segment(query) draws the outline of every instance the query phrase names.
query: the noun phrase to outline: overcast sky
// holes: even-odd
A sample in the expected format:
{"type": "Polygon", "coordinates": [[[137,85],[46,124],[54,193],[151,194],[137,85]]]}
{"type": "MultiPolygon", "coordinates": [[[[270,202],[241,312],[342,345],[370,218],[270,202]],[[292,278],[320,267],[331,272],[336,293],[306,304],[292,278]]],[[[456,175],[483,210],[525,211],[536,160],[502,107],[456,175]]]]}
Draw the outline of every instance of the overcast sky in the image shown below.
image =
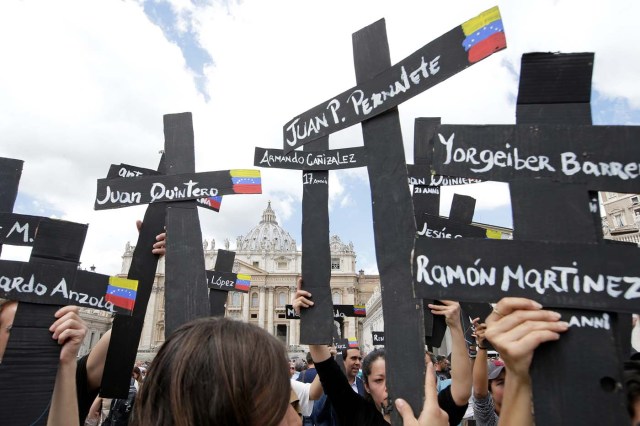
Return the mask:
{"type": "MultiPolygon", "coordinates": [[[[534,51],[595,52],[592,105],[595,124],[638,124],[640,120],[640,60],[636,20],[640,13],[638,0],[597,1],[587,0],[546,0],[511,2],[456,0],[438,3],[423,1],[324,0],[320,1],[289,0],[197,1],[19,1],[9,0],[0,2],[0,156],[25,160],[16,212],[57,217],[90,225],[82,259],[84,268],[95,264],[99,273],[118,274],[125,243],[136,241],[135,220],[143,217],[145,206],[95,212],[93,206],[97,179],[105,177],[110,163],[127,163],[156,169],[163,143],[162,114],[193,111],[197,172],[252,167],[254,147],[282,148],[282,125],[294,116],[355,85],[350,34],[381,18],[385,18],[393,64],[471,17],[497,4],[501,11],[509,47],[400,106],[406,160],[412,161],[413,120],[417,117],[440,116],[445,124],[513,124],[521,54],[534,51]]],[[[225,196],[220,213],[201,211],[203,237],[221,247],[225,237],[232,241],[256,225],[269,199],[281,223],[300,244],[301,172],[262,169],[263,195],[225,196]]],[[[358,255],[358,269],[376,273],[367,172],[360,169],[330,173],[330,229],[346,242],[353,241],[358,255]]],[[[454,190],[478,197],[475,220],[503,226],[511,226],[508,190],[504,184],[488,183],[454,190]]],[[[363,145],[359,124],[330,137],[331,148],[363,145]]],[[[2,257],[25,258],[24,250],[5,250],[2,257]]],[[[448,214],[451,192],[447,190],[440,213],[448,214]]]]}

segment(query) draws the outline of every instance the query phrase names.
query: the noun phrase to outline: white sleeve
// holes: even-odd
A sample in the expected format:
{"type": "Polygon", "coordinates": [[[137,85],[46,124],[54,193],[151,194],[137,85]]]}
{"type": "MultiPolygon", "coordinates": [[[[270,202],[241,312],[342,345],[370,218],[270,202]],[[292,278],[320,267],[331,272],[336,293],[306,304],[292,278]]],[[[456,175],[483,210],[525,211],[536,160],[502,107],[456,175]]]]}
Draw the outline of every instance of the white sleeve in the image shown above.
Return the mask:
{"type": "Polygon", "coordinates": [[[313,405],[314,401],[309,401],[309,395],[311,384],[309,383],[303,383],[292,379],[291,384],[293,391],[298,395],[300,411],[303,416],[310,416],[313,409],[313,405]]]}

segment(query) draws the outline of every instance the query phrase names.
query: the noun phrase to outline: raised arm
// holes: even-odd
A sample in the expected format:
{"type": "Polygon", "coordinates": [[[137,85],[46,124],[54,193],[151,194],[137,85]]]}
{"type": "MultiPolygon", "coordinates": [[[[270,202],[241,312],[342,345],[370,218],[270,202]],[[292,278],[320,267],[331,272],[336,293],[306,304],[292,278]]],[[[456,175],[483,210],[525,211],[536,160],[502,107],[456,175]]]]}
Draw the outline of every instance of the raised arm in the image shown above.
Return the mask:
{"type": "Polygon", "coordinates": [[[59,342],[62,346],[59,365],[47,423],[48,426],[65,426],[77,424],[79,415],[76,391],[76,358],[87,331],[87,327],[79,315],[79,308],[74,306],[66,306],[57,311],[55,315],[56,320],[49,329],[53,333],[51,337],[59,342]]]}
{"type": "MultiPolygon", "coordinates": [[[[87,371],[87,383],[89,391],[98,389],[101,385],[111,334],[111,329],[102,336],[96,345],[91,351],[87,359],[87,363],[86,367],[87,371]]],[[[164,255],[166,251],[165,247],[166,243],[166,232],[156,235],[156,241],[152,248],[152,253],[162,256],[164,255]]],[[[135,224],[139,232],[143,225],[142,221],[138,220],[135,224]]]]}
{"type": "Polygon", "coordinates": [[[444,305],[438,305],[430,304],[428,305],[434,315],[443,315],[451,333],[452,342],[451,357],[451,394],[454,401],[458,406],[463,406],[468,403],[471,394],[472,378],[472,364],[469,358],[461,322],[460,311],[460,306],[458,302],[450,301],[441,301],[444,305]]]}
{"type": "Polygon", "coordinates": [[[487,327],[485,336],[499,352],[505,363],[506,372],[504,388],[504,394],[500,416],[499,425],[513,425],[534,426],[531,396],[531,382],[529,370],[534,351],[541,343],[560,339],[560,333],[567,331],[569,324],[560,321],[560,314],[552,311],[542,310],[542,306],[534,301],[522,298],[503,298],[496,306],[494,310],[487,318],[487,327]]]}
{"type": "Polygon", "coordinates": [[[488,382],[487,351],[485,340],[486,323],[479,324],[477,319],[474,320],[477,352],[473,368],[473,394],[476,399],[482,399],[487,397],[488,393],[488,382]]]}
{"type": "Polygon", "coordinates": [[[311,385],[309,395],[309,399],[312,400],[317,400],[321,398],[323,394],[323,391],[319,376],[317,373],[314,379],[311,383],[311,385]]]}
{"type": "Polygon", "coordinates": [[[87,384],[89,390],[95,390],[100,388],[102,380],[109,344],[110,344],[111,330],[108,330],[99,340],[97,344],[91,350],[88,356],[86,365],[87,375],[87,384]]]}

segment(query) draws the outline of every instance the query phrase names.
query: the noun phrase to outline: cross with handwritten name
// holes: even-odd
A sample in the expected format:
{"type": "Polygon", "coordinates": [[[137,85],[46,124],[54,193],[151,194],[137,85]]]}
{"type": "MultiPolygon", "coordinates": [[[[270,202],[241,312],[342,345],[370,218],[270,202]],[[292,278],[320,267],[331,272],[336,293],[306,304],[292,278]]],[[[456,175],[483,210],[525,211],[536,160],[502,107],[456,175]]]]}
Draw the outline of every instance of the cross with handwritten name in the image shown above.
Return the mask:
{"type": "Polygon", "coordinates": [[[224,316],[226,304],[228,296],[228,292],[232,292],[248,293],[251,283],[251,276],[246,274],[239,274],[231,272],[234,266],[235,252],[227,250],[218,249],[216,257],[216,262],[213,270],[206,270],[207,282],[209,289],[209,296],[210,316],[224,316]]]}
{"type": "Polygon", "coordinates": [[[513,211],[514,241],[503,241],[475,239],[439,240],[428,245],[418,239],[414,248],[415,293],[426,297],[448,297],[460,300],[494,302],[504,296],[528,297],[558,311],[572,327],[558,341],[545,344],[536,351],[531,371],[535,412],[538,421],[546,425],[566,424],[567,417],[577,424],[622,424],[629,421],[624,406],[621,364],[629,355],[630,313],[637,311],[640,294],[640,271],[637,246],[602,240],[596,191],[640,192],[639,167],[640,147],[636,142],[640,134],[640,128],[627,126],[592,126],[590,104],[593,54],[539,54],[523,55],[515,126],[440,126],[434,139],[434,171],[448,175],[509,182],[513,211]],[[562,393],[548,390],[565,388],[568,384],[584,390],[579,400],[562,393]]]}
{"type": "MultiPolygon", "coordinates": [[[[375,244],[381,283],[383,311],[385,325],[387,382],[390,398],[404,397],[411,406],[418,407],[423,405],[424,340],[422,302],[413,298],[413,293],[410,261],[416,227],[407,183],[408,179],[397,106],[407,100],[507,46],[497,6],[468,21],[421,48],[395,65],[391,65],[384,20],[379,21],[353,34],[353,47],[357,86],[350,89],[291,119],[283,128],[283,143],[285,154],[300,146],[357,123],[362,123],[363,134],[372,199],[375,244]],[[484,37],[476,39],[472,36],[477,31],[482,31],[484,37]],[[410,372],[405,365],[413,365],[410,372]]],[[[392,412],[393,425],[402,424],[398,413],[392,412]]]]}
{"type": "MultiPolygon", "coordinates": [[[[195,318],[207,316],[210,309],[199,218],[197,211],[198,199],[237,194],[257,194],[261,192],[260,172],[255,170],[231,170],[195,173],[194,135],[191,113],[164,115],[164,134],[165,138],[164,165],[155,173],[138,174],[132,177],[111,176],[97,181],[97,191],[94,208],[99,210],[151,203],[146,213],[154,215],[150,220],[145,216],[142,232],[148,225],[150,229],[144,241],[137,241],[136,250],[142,250],[141,256],[146,257],[144,296],[148,300],[153,285],[154,261],[150,252],[156,236],[166,224],[165,291],[165,334],[168,335],[179,326],[195,318]],[[150,210],[155,205],[164,206],[150,210]]],[[[139,319],[123,327],[135,330],[135,336],[112,338],[107,359],[108,364],[117,366],[119,374],[103,375],[103,393],[105,388],[104,380],[112,381],[108,392],[126,396],[131,366],[134,360],[147,303],[143,308],[133,314],[139,319]],[[122,344],[126,344],[127,356],[123,358],[120,354],[122,344]]]]}
{"type": "MultiPolygon", "coordinates": [[[[62,305],[73,305],[111,312],[130,313],[129,309],[135,300],[135,289],[133,301],[127,300],[125,309],[113,305],[117,298],[126,299],[119,291],[123,282],[129,287],[135,288],[135,284],[115,277],[79,270],[79,261],[88,225],[33,216],[11,213],[16,199],[23,161],[0,158],[0,212],[0,244],[32,246],[29,262],[0,260],[0,297],[19,302],[13,322],[9,341],[0,366],[0,405],[3,421],[7,424],[46,424],[59,361],[60,347],[51,337],[49,329],[54,320],[54,314],[62,305]]],[[[132,291],[127,290],[127,297],[132,291]]]]}
{"type": "Polygon", "coordinates": [[[302,170],[303,191],[302,208],[302,264],[303,288],[313,294],[314,302],[314,309],[301,311],[302,317],[308,319],[300,323],[300,343],[308,344],[327,343],[333,336],[334,324],[330,313],[333,305],[330,288],[331,268],[331,255],[329,237],[328,190],[329,180],[329,170],[335,170],[366,166],[366,152],[364,147],[349,148],[344,150],[329,150],[329,137],[325,136],[303,147],[304,151],[296,151],[286,154],[284,150],[274,149],[255,148],[254,166],[264,167],[302,170]]]}

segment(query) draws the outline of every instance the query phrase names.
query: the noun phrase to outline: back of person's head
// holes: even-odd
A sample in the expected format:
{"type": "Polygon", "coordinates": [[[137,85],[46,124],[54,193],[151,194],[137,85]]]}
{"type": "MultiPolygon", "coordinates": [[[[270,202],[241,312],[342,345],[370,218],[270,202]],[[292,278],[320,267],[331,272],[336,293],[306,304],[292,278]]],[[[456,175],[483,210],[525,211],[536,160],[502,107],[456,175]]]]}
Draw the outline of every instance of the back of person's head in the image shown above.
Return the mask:
{"type": "Polygon", "coordinates": [[[151,365],[136,402],[131,423],[136,426],[157,425],[202,425],[277,426],[284,418],[290,395],[290,386],[286,353],[282,343],[257,326],[223,318],[202,318],[181,326],[163,344],[151,365]],[[255,362],[255,348],[260,350],[260,362],[255,362]]]}
{"type": "Polygon", "coordinates": [[[356,350],[360,351],[360,350],[359,346],[350,347],[348,346],[345,348],[341,350],[343,360],[346,360],[348,356],[348,351],[351,350],[356,350]]]}
{"type": "Polygon", "coordinates": [[[297,372],[301,372],[305,370],[306,369],[306,365],[304,361],[302,359],[298,359],[295,364],[295,369],[297,372]]]}
{"type": "Polygon", "coordinates": [[[307,352],[306,357],[306,361],[308,366],[313,365],[314,363],[310,352],[307,352]]]}

